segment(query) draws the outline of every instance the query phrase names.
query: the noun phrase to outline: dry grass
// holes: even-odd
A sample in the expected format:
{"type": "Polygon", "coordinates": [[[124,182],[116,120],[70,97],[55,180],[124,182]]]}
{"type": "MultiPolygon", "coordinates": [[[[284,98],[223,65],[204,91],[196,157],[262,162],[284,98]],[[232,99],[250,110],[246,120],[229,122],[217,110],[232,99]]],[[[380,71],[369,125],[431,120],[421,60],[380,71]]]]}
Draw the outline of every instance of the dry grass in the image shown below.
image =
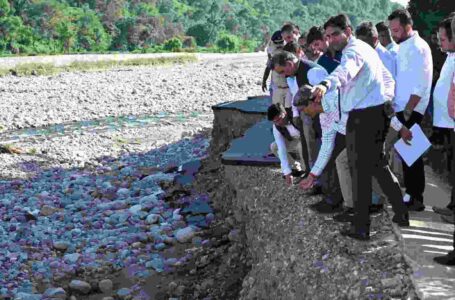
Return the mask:
{"type": "Polygon", "coordinates": [[[57,67],[49,63],[30,63],[22,64],[10,69],[0,68],[0,76],[14,75],[15,76],[29,76],[52,75],[58,74],[63,72],[84,71],[100,71],[131,66],[154,66],[191,63],[197,61],[197,57],[191,54],[174,57],[143,58],[116,61],[82,62],[74,62],[67,66],[57,67]]]}

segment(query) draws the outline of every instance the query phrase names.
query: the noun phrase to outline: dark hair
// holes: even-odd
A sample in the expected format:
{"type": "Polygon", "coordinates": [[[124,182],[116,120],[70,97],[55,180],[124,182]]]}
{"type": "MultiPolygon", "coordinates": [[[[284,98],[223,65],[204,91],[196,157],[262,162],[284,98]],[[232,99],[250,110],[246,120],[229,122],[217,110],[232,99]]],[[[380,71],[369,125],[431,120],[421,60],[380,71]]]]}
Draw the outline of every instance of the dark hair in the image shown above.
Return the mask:
{"type": "Polygon", "coordinates": [[[320,26],[315,26],[311,27],[307,35],[307,44],[311,44],[313,41],[318,40],[324,40],[324,29],[320,26]]]}
{"type": "Polygon", "coordinates": [[[385,22],[380,22],[375,25],[375,26],[379,34],[379,32],[382,32],[386,31],[389,32],[390,30],[388,26],[387,26],[385,22]]]}
{"type": "Polygon", "coordinates": [[[279,30],[274,32],[271,38],[272,42],[276,44],[283,44],[283,42],[284,42],[282,38],[281,31],[279,30]]]}
{"type": "Polygon", "coordinates": [[[297,54],[297,51],[302,48],[300,46],[297,42],[293,41],[291,43],[287,43],[283,48],[284,51],[290,52],[294,54],[297,54]]]}
{"type": "Polygon", "coordinates": [[[411,16],[408,10],[403,8],[399,8],[394,11],[388,16],[388,20],[390,21],[398,18],[401,25],[403,26],[408,25],[413,26],[413,21],[411,16]]]}
{"type": "Polygon", "coordinates": [[[324,30],[326,30],[328,26],[333,27],[337,27],[343,30],[347,29],[348,27],[352,29],[351,23],[349,17],[345,14],[338,14],[340,15],[330,17],[328,20],[324,25],[324,30]]]}
{"type": "Polygon", "coordinates": [[[306,31],[304,32],[299,36],[298,40],[303,39],[307,40],[307,34],[308,34],[306,31]]]}
{"type": "Polygon", "coordinates": [[[289,61],[294,61],[298,60],[297,56],[294,54],[287,51],[283,51],[279,50],[272,56],[272,60],[271,67],[273,69],[277,66],[286,66],[286,62],[289,61]]]}
{"type": "Polygon", "coordinates": [[[312,102],[314,102],[314,98],[312,96],[312,86],[307,84],[306,84],[299,88],[299,89],[293,100],[294,107],[295,106],[302,106],[306,107],[307,106],[312,102]]]}
{"type": "Polygon", "coordinates": [[[356,36],[361,36],[371,38],[375,36],[376,36],[377,38],[378,34],[376,27],[373,24],[373,23],[369,21],[365,21],[365,22],[360,23],[357,27],[355,32],[356,36]]]}
{"type": "Polygon", "coordinates": [[[274,118],[285,112],[285,109],[282,103],[276,103],[269,106],[267,112],[267,117],[269,121],[273,121],[274,118]]]}
{"type": "Polygon", "coordinates": [[[446,31],[447,36],[450,42],[451,40],[452,42],[453,34],[451,26],[452,18],[445,18],[445,19],[441,21],[438,25],[438,28],[444,28],[446,31]]]}
{"type": "Polygon", "coordinates": [[[294,33],[295,31],[299,31],[299,30],[298,26],[290,22],[289,22],[287,23],[286,23],[282,26],[281,31],[283,33],[294,33]]]}

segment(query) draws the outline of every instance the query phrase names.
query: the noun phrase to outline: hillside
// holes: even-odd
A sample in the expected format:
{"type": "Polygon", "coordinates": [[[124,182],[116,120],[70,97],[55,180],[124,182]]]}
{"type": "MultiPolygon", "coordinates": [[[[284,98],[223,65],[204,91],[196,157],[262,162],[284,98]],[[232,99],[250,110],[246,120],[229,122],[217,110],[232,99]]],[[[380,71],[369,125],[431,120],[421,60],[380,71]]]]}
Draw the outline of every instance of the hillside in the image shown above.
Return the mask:
{"type": "Polygon", "coordinates": [[[149,52],[171,51],[181,48],[209,47],[215,45],[220,38],[225,40],[224,47],[233,51],[243,50],[250,51],[265,42],[273,31],[277,29],[286,21],[294,21],[304,30],[313,25],[322,24],[329,16],[342,12],[348,13],[352,18],[354,25],[363,20],[379,21],[384,19],[398,4],[385,0],[277,0],[271,1],[259,0],[70,0],[0,0],[0,54],[41,54],[122,51],[149,52]]]}

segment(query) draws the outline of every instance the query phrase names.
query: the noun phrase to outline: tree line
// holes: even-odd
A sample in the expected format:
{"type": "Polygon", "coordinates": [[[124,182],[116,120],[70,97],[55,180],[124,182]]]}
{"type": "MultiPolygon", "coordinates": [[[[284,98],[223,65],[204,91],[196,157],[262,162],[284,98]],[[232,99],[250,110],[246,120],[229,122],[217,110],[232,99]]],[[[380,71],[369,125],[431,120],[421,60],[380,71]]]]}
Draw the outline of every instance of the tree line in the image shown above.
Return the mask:
{"type": "Polygon", "coordinates": [[[200,51],[204,47],[212,50],[235,51],[252,51],[265,44],[275,30],[279,29],[284,22],[291,21],[299,25],[303,32],[313,25],[321,25],[330,16],[344,11],[350,16],[354,26],[364,20],[378,21],[385,20],[390,12],[399,5],[388,0],[206,0],[0,0],[0,55],[14,54],[99,53],[112,51],[135,52],[187,51],[200,51]]]}

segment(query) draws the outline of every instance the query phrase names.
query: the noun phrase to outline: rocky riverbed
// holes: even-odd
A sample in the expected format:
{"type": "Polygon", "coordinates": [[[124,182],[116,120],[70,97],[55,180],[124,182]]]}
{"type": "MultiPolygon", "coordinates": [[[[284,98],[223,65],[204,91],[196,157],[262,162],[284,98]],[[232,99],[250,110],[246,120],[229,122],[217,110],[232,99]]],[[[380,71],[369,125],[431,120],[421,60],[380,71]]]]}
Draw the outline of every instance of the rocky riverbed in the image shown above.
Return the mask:
{"type": "MultiPolygon", "coordinates": [[[[191,248],[219,244],[218,256],[222,255],[226,228],[202,239],[204,226],[221,222],[218,215],[214,215],[208,203],[207,191],[192,192],[186,185],[186,191],[172,192],[169,185],[184,186],[192,175],[178,169],[183,163],[206,158],[213,118],[211,106],[220,102],[245,99],[249,95],[261,94],[260,83],[265,59],[262,55],[223,58],[210,57],[193,64],[149,68],[141,67],[86,73],[65,73],[55,76],[22,78],[11,76],[0,78],[1,111],[0,118],[0,143],[13,145],[22,151],[21,155],[0,154],[0,203],[2,240],[0,294],[10,298],[14,294],[21,299],[64,298],[72,295],[100,299],[105,296],[131,298],[140,294],[148,300],[151,296],[172,294],[173,283],[160,292],[153,284],[153,291],[138,289],[140,282],[156,273],[165,273],[193,257],[191,248]],[[201,206],[206,208],[203,213],[190,209],[201,206]],[[171,199],[182,201],[169,205],[171,199]]],[[[236,283],[240,287],[241,272],[236,283]]]]}

